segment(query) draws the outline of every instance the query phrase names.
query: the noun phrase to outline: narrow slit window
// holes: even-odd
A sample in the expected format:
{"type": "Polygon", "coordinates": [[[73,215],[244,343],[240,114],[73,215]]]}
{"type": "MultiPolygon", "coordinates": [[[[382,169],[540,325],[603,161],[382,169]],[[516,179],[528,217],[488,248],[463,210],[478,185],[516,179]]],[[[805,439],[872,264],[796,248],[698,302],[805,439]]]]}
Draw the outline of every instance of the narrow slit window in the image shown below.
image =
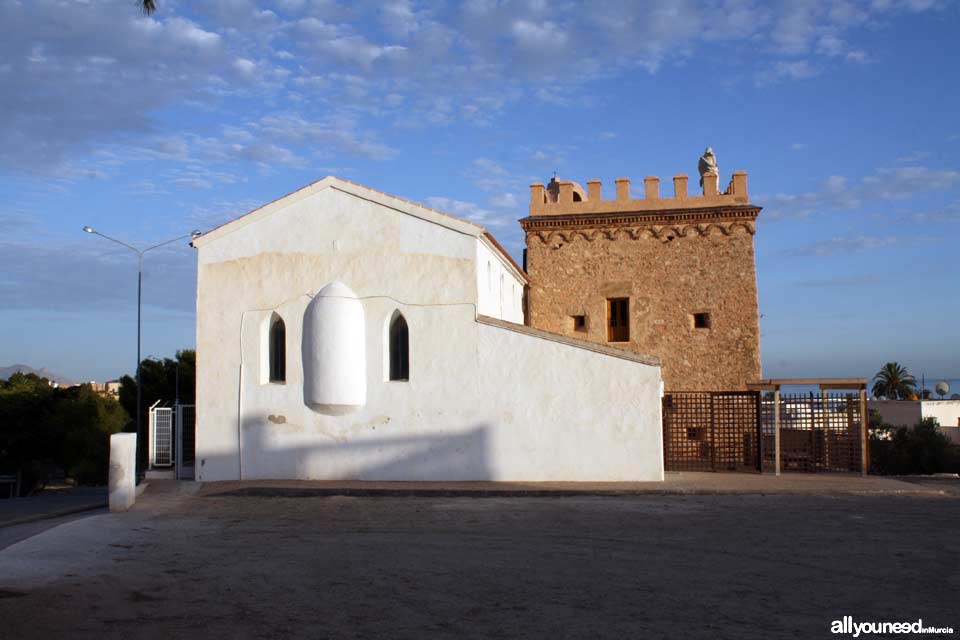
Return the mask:
{"type": "Polygon", "coordinates": [[[712,319],[711,318],[711,314],[707,312],[702,312],[693,314],[693,320],[694,328],[701,329],[707,329],[711,328],[712,319]]]}
{"type": "Polygon", "coordinates": [[[614,299],[608,299],[608,334],[607,338],[609,342],[627,342],[630,340],[629,323],[629,298],[616,298],[614,299]]]}
{"type": "Polygon", "coordinates": [[[586,330],[586,315],[572,315],[573,321],[573,325],[574,331],[585,332],[586,330]]]}
{"type": "Polygon", "coordinates": [[[269,337],[269,382],[285,382],[286,356],[285,323],[281,318],[277,318],[271,326],[269,337]]]}
{"type": "Polygon", "coordinates": [[[404,381],[409,380],[409,337],[408,326],[402,314],[397,312],[390,325],[389,332],[389,381],[404,381]]]}

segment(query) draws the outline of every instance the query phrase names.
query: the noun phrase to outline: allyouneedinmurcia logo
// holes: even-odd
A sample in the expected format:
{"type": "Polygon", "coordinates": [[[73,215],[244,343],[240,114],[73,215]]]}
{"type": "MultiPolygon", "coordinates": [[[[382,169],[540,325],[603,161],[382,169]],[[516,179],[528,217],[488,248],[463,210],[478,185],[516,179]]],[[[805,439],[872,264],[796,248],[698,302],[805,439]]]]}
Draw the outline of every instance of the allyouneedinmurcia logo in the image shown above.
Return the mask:
{"type": "Polygon", "coordinates": [[[874,621],[864,622],[855,622],[852,616],[845,616],[840,620],[831,621],[831,634],[847,634],[855,638],[869,634],[928,634],[953,635],[953,627],[940,627],[924,626],[922,619],[910,622],[878,622],[874,621]]]}

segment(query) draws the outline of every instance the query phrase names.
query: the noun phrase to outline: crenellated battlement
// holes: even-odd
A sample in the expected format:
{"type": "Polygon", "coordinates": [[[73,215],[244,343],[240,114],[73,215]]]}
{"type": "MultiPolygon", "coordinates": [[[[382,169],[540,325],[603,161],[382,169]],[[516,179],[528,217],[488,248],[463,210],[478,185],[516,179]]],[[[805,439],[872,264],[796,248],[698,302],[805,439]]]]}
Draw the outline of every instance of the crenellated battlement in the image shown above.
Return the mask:
{"type": "Polygon", "coordinates": [[[644,178],[643,197],[633,198],[630,178],[616,178],[615,199],[603,199],[601,180],[587,180],[587,191],[577,182],[553,179],[546,185],[538,182],[531,184],[530,216],[551,215],[612,213],[717,207],[749,204],[747,185],[747,173],[743,171],[734,171],[725,191],[721,193],[718,188],[718,176],[708,174],[703,176],[703,195],[688,195],[688,175],[680,174],[673,177],[674,189],[673,197],[660,197],[660,178],[652,176],[644,178]]]}

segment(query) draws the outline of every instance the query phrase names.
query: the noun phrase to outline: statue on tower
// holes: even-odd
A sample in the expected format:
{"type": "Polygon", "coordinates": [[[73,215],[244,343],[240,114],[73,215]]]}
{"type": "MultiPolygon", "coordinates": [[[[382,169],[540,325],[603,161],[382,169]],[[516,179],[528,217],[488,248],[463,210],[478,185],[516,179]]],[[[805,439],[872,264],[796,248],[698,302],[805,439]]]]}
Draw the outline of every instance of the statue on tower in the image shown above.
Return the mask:
{"type": "Polygon", "coordinates": [[[700,178],[700,186],[703,187],[703,175],[710,175],[719,176],[717,161],[716,157],[711,147],[707,147],[704,153],[699,160],[698,167],[700,178]]]}

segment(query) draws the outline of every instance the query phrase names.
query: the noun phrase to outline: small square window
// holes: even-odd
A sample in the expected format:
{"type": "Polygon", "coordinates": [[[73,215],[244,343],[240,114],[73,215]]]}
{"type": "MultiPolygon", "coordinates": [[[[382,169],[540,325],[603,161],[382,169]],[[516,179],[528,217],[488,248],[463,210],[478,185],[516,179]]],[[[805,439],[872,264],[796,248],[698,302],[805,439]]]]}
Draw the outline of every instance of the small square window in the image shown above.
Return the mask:
{"type": "Polygon", "coordinates": [[[586,315],[572,315],[573,321],[573,327],[575,331],[584,332],[586,331],[586,315]]]}
{"type": "Polygon", "coordinates": [[[711,314],[707,312],[693,313],[693,327],[699,329],[710,329],[712,323],[711,314]]]}
{"type": "Polygon", "coordinates": [[[686,432],[687,440],[694,441],[701,440],[702,438],[703,429],[698,427],[687,427],[686,432]]]}

